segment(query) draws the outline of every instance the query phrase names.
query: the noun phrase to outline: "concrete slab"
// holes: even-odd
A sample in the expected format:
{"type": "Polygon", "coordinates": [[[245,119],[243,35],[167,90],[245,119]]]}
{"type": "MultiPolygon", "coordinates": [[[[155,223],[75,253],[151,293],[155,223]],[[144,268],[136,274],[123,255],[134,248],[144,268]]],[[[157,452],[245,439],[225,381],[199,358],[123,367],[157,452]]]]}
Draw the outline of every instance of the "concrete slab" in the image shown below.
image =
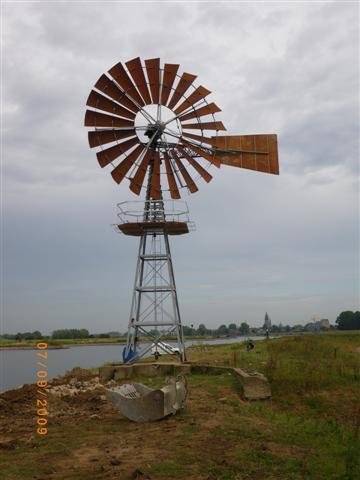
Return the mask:
{"type": "Polygon", "coordinates": [[[113,379],[116,381],[144,376],[154,377],[159,376],[175,376],[180,374],[184,375],[192,373],[201,374],[220,374],[226,372],[231,373],[238,381],[241,387],[242,397],[247,400],[257,400],[271,398],[271,388],[267,379],[263,374],[256,372],[248,372],[242,369],[222,366],[215,366],[206,364],[188,363],[184,364],[168,362],[153,362],[149,363],[136,363],[129,365],[124,364],[111,366],[99,367],[99,379],[101,383],[105,383],[113,379]]]}

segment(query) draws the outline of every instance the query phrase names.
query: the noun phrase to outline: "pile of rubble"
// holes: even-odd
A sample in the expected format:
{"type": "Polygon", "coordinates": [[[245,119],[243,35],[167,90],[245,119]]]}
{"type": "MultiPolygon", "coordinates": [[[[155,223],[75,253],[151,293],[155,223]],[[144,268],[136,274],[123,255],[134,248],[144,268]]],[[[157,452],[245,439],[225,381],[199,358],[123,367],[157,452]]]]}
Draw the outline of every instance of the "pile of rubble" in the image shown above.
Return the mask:
{"type": "MultiPolygon", "coordinates": [[[[52,385],[47,389],[48,393],[53,395],[57,397],[70,396],[74,396],[78,395],[82,393],[93,391],[97,389],[103,390],[104,386],[99,383],[99,377],[95,377],[89,380],[80,380],[76,377],[72,377],[67,384],[58,384],[52,385]]],[[[102,396],[105,397],[100,399],[106,399],[105,395],[102,396]]]]}

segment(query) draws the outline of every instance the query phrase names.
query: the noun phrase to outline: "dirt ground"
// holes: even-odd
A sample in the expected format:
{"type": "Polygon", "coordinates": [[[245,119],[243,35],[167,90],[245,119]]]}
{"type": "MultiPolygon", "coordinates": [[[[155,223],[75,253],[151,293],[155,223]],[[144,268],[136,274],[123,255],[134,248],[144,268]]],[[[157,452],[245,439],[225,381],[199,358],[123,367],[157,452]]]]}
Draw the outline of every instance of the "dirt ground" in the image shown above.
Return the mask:
{"type": "Polygon", "coordinates": [[[221,458],[220,465],[231,461],[232,451],[229,440],[212,437],[211,432],[222,427],[224,411],[228,399],[241,403],[238,393],[229,385],[232,380],[228,377],[220,389],[216,387],[216,396],[221,402],[214,401],[214,390],[210,392],[199,384],[190,390],[186,409],[179,414],[154,423],[140,424],[130,422],[109,402],[104,394],[104,387],[98,383],[98,377],[84,370],[76,369],[73,373],[53,381],[48,389],[48,434],[41,439],[35,432],[35,408],[37,395],[35,385],[26,385],[21,388],[3,393],[0,397],[0,451],[3,455],[4,479],[30,478],[37,479],[77,479],[81,478],[139,480],[163,478],[186,478],[190,480],[216,478],[198,470],[203,456],[221,458]]]}

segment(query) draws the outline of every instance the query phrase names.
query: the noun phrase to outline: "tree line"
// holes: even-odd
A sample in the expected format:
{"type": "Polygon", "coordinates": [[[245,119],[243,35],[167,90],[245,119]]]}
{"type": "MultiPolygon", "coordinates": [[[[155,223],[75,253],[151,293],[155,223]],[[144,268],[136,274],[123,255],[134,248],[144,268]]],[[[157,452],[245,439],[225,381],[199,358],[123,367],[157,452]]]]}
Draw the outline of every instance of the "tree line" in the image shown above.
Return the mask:
{"type": "MultiPolygon", "coordinates": [[[[34,340],[47,338],[56,339],[75,339],[98,338],[104,338],[125,337],[127,333],[113,332],[94,334],[90,334],[88,329],[83,328],[79,329],[73,328],[71,329],[62,329],[54,330],[50,336],[45,336],[39,331],[28,332],[13,334],[6,334],[0,335],[0,338],[19,341],[24,340],[34,340]]],[[[265,325],[259,328],[251,328],[246,322],[242,322],[239,326],[234,323],[227,325],[223,324],[214,329],[208,328],[203,322],[196,328],[192,325],[188,326],[184,324],[183,329],[184,336],[232,336],[247,335],[253,333],[260,333],[265,329],[265,325]]],[[[336,319],[336,325],[338,330],[360,330],[360,311],[342,311],[336,319]]],[[[278,325],[272,325],[270,329],[272,333],[293,332],[299,332],[306,331],[306,327],[300,324],[292,326],[280,324],[278,325]]]]}

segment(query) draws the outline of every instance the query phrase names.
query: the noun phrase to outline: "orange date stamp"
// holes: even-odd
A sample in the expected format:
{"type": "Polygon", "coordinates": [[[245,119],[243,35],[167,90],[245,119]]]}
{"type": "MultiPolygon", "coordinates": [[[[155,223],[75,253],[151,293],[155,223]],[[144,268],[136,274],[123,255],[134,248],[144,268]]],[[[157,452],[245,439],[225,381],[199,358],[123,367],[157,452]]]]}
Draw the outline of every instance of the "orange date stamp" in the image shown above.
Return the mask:
{"type": "Polygon", "coordinates": [[[36,356],[43,361],[38,360],[36,363],[38,369],[36,373],[37,379],[36,386],[37,384],[36,409],[36,427],[38,435],[43,436],[47,434],[48,430],[47,426],[48,422],[47,415],[48,417],[48,401],[46,388],[48,385],[47,377],[48,378],[47,364],[48,354],[48,344],[44,342],[40,342],[36,344],[37,351],[36,356]]]}

